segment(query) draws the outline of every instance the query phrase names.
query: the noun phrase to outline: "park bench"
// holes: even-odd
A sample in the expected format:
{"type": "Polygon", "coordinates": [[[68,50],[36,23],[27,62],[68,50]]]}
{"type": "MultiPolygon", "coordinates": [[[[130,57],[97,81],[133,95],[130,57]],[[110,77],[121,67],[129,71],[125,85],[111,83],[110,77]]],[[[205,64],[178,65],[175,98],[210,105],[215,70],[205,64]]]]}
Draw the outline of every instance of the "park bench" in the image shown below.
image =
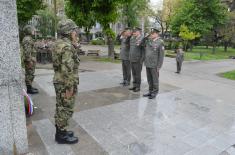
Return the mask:
{"type": "Polygon", "coordinates": [[[235,59],[235,56],[229,56],[229,59],[235,59]]]}
{"type": "Polygon", "coordinates": [[[99,56],[100,54],[100,50],[88,50],[87,56],[92,55],[94,55],[99,56]]]}
{"type": "Polygon", "coordinates": [[[120,53],[118,53],[114,52],[114,59],[119,60],[120,60],[120,53]]]}

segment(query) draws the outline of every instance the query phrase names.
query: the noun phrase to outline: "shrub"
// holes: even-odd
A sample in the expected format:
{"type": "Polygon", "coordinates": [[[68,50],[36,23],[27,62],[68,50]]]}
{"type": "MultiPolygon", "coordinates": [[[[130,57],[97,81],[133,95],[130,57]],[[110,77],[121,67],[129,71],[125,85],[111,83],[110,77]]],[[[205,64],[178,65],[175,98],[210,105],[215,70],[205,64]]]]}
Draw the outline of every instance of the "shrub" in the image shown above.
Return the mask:
{"type": "Polygon", "coordinates": [[[93,45],[104,45],[105,43],[105,41],[103,40],[92,40],[91,43],[93,45]]]}

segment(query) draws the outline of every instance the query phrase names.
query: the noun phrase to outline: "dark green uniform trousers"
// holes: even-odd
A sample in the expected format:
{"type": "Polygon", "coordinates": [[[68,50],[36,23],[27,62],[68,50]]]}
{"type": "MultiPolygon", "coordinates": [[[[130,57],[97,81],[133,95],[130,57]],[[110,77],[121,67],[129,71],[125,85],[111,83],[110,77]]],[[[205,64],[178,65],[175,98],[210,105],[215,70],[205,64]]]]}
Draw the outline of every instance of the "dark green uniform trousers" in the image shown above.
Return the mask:
{"type": "Polygon", "coordinates": [[[157,69],[158,68],[146,68],[147,76],[147,78],[149,86],[149,92],[151,93],[155,93],[157,94],[159,90],[159,73],[157,69]]]}
{"type": "Polygon", "coordinates": [[[123,76],[123,82],[128,83],[129,85],[131,78],[131,64],[129,60],[122,60],[122,64],[123,76]]]}
{"type": "Polygon", "coordinates": [[[181,72],[182,62],[183,61],[179,62],[181,61],[177,61],[177,72],[181,73],[179,72],[181,72]]]}
{"type": "Polygon", "coordinates": [[[139,62],[131,62],[131,66],[133,79],[133,87],[138,88],[140,88],[141,82],[141,76],[142,66],[143,64],[139,62]]]}

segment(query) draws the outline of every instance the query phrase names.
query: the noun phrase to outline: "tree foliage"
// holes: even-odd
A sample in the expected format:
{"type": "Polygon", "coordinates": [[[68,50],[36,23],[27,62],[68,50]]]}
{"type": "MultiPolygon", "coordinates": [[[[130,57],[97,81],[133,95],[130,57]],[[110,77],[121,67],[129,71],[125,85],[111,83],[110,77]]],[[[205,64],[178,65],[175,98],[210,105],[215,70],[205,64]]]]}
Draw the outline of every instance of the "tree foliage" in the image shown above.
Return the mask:
{"type": "Polygon", "coordinates": [[[139,25],[139,17],[145,17],[147,13],[148,14],[150,13],[149,4],[149,0],[130,0],[132,1],[127,1],[121,5],[121,16],[120,16],[122,21],[125,25],[126,26],[130,27],[134,27],[139,25]]]}
{"type": "Polygon", "coordinates": [[[96,21],[94,15],[95,14],[93,10],[92,9],[91,5],[91,1],[82,1],[84,2],[79,4],[81,5],[74,5],[72,1],[66,0],[65,11],[67,16],[72,19],[72,20],[76,22],[76,24],[80,27],[84,27],[87,34],[88,35],[91,28],[95,25],[96,21]]]}
{"type": "Polygon", "coordinates": [[[158,23],[160,25],[163,36],[169,29],[171,20],[176,10],[181,3],[182,0],[164,0],[163,3],[163,9],[161,10],[153,11],[152,16],[155,21],[155,23],[158,23]]]}
{"type": "Polygon", "coordinates": [[[39,30],[43,37],[52,36],[54,36],[55,32],[55,28],[54,30],[56,20],[55,15],[48,9],[44,10],[38,10],[37,13],[38,17],[39,15],[39,19],[37,27],[38,31],[39,30]]]}
{"type": "Polygon", "coordinates": [[[204,1],[198,0],[182,0],[181,5],[177,10],[174,15],[171,21],[171,28],[174,33],[177,34],[179,33],[181,25],[184,24],[192,31],[198,33],[202,35],[210,31],[223,24],[224,24],[227,19],[227,8],[222,5],[220,0],[202,0],[204,1]]]}
{"type": "MultiPolygon", "coordinates": [[[[96,21],[102,25],[104,34],[107,36],[108,43],[109,47],[109,55],[110,57],[114,57],[114,45],[113,40],[115,35],[114,34],[114,33],[110,27],[110,24],[116,22],[116,21],[118,18],[119,12],[118,12],[121,5],[121,4],[126,3],[132,1],[130,0],[68,0],[70,3],[74,8],[78,7],[79,8],[78,12],[84,12],[87,14],[92,13],[95,21],[96,21]]],[[[79,15],[79,13],[75,13],[75,18],[80,18],[76,15],[79,15]]]]}
{"type": "Polygon", "coordinates": [[[224,50],[227,51],[227,47],[232,44],[235,44],[235,12],[230,12],[229,15],[229,20],[225,23],[227,24],[225,24],[218,29],[219,33],[219,35],[220,35],[222,39],[221,40],[224,46],[224,50]]]}
{"type": "Polygon", "coordinates": [[[22,26],[26,24],[32,17],[32,16],[36,14],[36,11],[42,9],[46,7],[43,4],[43,0],[17,0],[17,12],[19,25],[22,26]]]}
{"type": "Polygon", "coordinates": [[[187,49],[189,41],[191,41],[201,36],[199,35],[201,34],[194,32],[190,31],[186,25],[181,25],[180,30],[179,36],[183,39],[184,43],[185,50],[187,51],[187,49]]]}

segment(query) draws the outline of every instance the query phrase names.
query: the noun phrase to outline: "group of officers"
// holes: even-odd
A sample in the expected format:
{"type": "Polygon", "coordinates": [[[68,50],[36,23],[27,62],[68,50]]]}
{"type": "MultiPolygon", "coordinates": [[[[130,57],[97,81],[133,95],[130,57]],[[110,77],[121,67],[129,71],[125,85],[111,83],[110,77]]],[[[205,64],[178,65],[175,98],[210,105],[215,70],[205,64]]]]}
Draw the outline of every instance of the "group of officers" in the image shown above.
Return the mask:
{"type": "MultiPolygon", "coordinates": [[[[80,61],[79,57],[80,45],[77,39],[79,29],[75,23],[69,19],[63,19],[58,24],[58,38],[52,46],[52,58],[54,73],[53,82],[56,94],[55,126],[56,130],[55,139],[59,144],[74,144],[78,142],[78,137],[74,136],[74,132],[68,130],[69,121],[73,114],[74,110],[75,98],[77,91],[77,86],[79,83],[78,69],[80,61]]],[[[151,29],[150,35],[145,37],[141,35],[142,33],[140,28],[134,28],[132,31],[130,28],[126,28],[118,37],[121,42],[121,51],[120,56],[122,60],[123,74],[123,81],[121,84],[124,86],[129,86],[131,79],[131,71],[133,78],[133,86],[129,89],[135,92],[139,92],[141,84],[141,74],[143,63],[145,63],[149,88],[149,92],[143,96],[150,99],[155,98],[159,90],[159,71],[162,66],[164,58],[164,43],[162,39],[160,39],[159,30],[155,29],[151,29]]],[[[27,26],[24,28],[25,36],[22,41],[23,57],[23,62],[25,70],[25,80],[27,88],[27,93],[32,94],[38,93],[38,89],[33,87],[32,84],[34,77],[36,62],[36,52],[34,48],[34,42],[32,37],[35,33],[33,26],[27,26]]]]}
{"type": "Polygon", "coordinates": [[[147,78],[149,86],[149,92],[142,96],[147,97],[150,99],[154,99],[159,91],[159,72],[162,66],[164,58],[164,43],[160,36],[160,32],[158,29],[152,28],[150,34],[144,37],[140,28],[137,27],[132,30],[130,28],[126,28],[118,37],[121,42],[121,48],[120,57],[122,61],[123,81],[120,85],[126,86],[130,86],[131,76],[131,72],[133,79],[133,86],[129,90],[136,92],[140,92],[141,80],[141,75],[143,63],[145,64],[146,68],[147,78]]]}

